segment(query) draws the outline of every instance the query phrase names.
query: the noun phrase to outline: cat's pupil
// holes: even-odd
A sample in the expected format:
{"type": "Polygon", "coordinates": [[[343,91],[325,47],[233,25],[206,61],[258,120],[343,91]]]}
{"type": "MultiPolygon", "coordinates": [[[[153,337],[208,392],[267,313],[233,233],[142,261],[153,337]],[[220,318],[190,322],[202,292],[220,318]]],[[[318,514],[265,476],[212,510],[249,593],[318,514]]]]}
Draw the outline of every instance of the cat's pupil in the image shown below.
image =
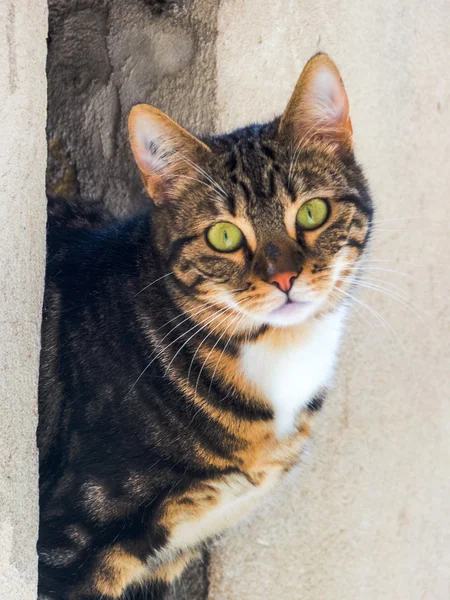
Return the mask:
{"type": "Polygon", "coordinates": [[[225,244],[228,240],[228,235],[226,231],[224,231],[224,238],[225,244]]]}
{"type": "Polygon", "coordinates": [[[310,207],[307,207],[308,216],[310,221],[312,221],[312,212],[310,207]]]}

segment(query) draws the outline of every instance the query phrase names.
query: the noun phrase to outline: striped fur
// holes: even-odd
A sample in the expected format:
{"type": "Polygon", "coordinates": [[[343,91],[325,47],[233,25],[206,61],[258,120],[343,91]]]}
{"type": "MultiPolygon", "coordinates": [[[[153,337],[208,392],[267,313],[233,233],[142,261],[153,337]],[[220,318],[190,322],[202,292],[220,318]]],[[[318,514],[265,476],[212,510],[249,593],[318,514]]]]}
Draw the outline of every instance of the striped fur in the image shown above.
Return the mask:
{"type": "Polygon", "coordinates": [[[43,320],[38,441],[41,461],[40,581],[39,598],[66,600],[112,599],[146,586],[162,591],[207,541],[241,519],[299,459],[332,376],[351,276],[355,276],[370,233],[372,205],[365,180],[353,154],[346,96],[336,68],[328,58],[320,54],[308,63],[283,117],[265,125],[253,125],[229,134],[198,141],[156,109],[139,107],[130,118],[131,143],[143,181],[154,202],[150,210],[124,222],[88,226],[88,219],[71,224],[62,210],[49,222],[47,278],[43,320]],[[214,223],[225,220],[238,225],[245,236],[245,245],[236,251],[222,255],[209,246],[204,232],[214,223]],[[305,200],[324,197],[331,210],[326,223],[308,233],[296,227],[295,215],[305,200]],[[292,313],[284,313],[285,293],[269,282],[270,274],[295,270],[297,275],[289,297],[299,305],[292,313]]]}

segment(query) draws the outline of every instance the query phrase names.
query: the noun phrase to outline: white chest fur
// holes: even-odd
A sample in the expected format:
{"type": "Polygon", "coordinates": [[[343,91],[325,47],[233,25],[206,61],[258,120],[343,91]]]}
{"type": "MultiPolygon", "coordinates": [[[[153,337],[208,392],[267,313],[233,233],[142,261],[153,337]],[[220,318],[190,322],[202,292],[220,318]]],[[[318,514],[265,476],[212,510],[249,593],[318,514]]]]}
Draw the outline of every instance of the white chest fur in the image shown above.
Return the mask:
{"type": "Polygon", "coordinates": [[[265,480],[259,485],[255,486],[239,474],[233,474],[218,482],[210,481],[209,485],[217,491],[217,501],[214,507],[208,510],[199,518],[183,520],[173,529],[169,543],[165,551],[178,550],[185,550],[196,546],[199,542],[212,537],[235,525],[253,511],[256,506],[269,492],[275,485],[281,474],[281,466],[266,470],[265,480]]]}
{"type": "Polygon", "coordinates": [[[280,437],[287,435],[293,430],[297,414],[330,380],[333,374],[345,314],[342,309],[318,320],[298,326],[296,332],[286,331],[286,343],[283,343],[284,330],[277,330],[276,336],[268,336],[254,343],[248,343],[241,349],[241,370],[244,376],[273,406],[277,433],[280,437]]]}

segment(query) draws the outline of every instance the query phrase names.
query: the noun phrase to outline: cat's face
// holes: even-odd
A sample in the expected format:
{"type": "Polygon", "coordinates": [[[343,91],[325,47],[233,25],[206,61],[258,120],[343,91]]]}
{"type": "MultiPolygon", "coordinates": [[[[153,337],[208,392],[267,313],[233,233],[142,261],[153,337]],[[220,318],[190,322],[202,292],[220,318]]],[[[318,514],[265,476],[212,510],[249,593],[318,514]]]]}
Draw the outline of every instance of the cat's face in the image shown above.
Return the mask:
{"type": "Polygon", "coordinates": [[[348,291],[369,233],[372,209],[364,178],[353,157],[347,97],[335,65],[325,55],[318,55],[308,62],[283,117],[265,126],[252,126],[229,135],[199,142],[157,110],[146,106],[135,107],[130,119],[132,147],[145,184],[155,203],[154,219],[157,239],[178,295],[193,310],[197,302],[206,303],[214,312],[217,327],[244,330],[255,325],[292,326],[337,307],[349,298],[348,291]]]}

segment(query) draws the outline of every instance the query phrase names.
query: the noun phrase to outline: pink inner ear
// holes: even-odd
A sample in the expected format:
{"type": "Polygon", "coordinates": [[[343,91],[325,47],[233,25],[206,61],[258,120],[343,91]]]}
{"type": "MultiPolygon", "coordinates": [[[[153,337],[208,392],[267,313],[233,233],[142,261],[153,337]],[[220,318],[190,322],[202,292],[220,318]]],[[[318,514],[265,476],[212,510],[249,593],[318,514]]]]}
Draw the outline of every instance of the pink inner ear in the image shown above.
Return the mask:
{"type": "Polygon", "coordinates": [[[135,105],[129,115],[129,130],[131,147],[147,191],[154,201],[158,202],[170,197],[175,197],[187,185],[186,180],[192,179],[191,172],[191,165],[201,158],[202,153],[209,152],[209,148],[187,132],[158,109],[145,105],[135,105]]]}
{"type": "Polygon", "coordinates": [[[329,143],[331,148],[337,144],[352,147],[352,128],[349,113],[349,105],[347,95],[337,67],[325,54],[316,54],[306,65],[299,79],[280,123],[280,131],[284,131],[299,144],[316,137],[321,137],[329,143]]]}
{"type": "Polygon", "coordinates": [[[163,169],[165,165],[163,160],[163,154],[159,145],[163,143],[161,127],[156,123],[150,123],[147,119],[142,119],[137,124],[135,135],[136,147],[135,145],[136,159],[140,168],[145,174],[150,175],[163,169]]]}
{"type": "Polygon", "coordinates": [[[315,104],[315,113],[319,121],[337,127],[344,125],[348,118],[348,101],[347,96],[342,84],[333,72],[325,67],[321,69],[318,73],[314,75],[309,101],[315,104]]]}

